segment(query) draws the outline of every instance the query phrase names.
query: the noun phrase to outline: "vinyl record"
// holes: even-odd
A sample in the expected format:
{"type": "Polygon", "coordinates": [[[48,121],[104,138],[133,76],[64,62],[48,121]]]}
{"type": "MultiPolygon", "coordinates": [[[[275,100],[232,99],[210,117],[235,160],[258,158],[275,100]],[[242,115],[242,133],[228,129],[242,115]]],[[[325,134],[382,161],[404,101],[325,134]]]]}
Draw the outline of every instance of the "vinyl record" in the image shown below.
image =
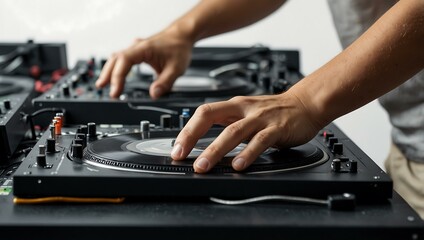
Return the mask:
{"type": "MultiPolygon", "coordinates": [[[[208,134],[203,138],[199,140],[193,150],[185,160],[179,161],[174,161],[170,156],[173,141],[177,135],[176,131],[164,134],[163,132],[153,136],[149,139],[142,139],[140,133],[135,133],[119,135],[108,137],[89,143],[84,152],[83,161],[89,164],[107,168],[129,171],[174,174],[194,173],[194,170],[192,166],[194,161],[205,148],[213,141],[216,134],[208,134]]],[[[320,164],[328,160],[328,155],[318,147],[310,143],[308,143],[297,147],[281,150],[270,148],[263,152],[250,167],[243,172],[248,174],[261,173],[267,173],[288,171],[302,169],[320,164]]],[[[242,143],[234,149],[215,166],[210,172],[213,173],[235,173],[231,165],[232,158],[243,150],[246,144],[242,143]]]]}

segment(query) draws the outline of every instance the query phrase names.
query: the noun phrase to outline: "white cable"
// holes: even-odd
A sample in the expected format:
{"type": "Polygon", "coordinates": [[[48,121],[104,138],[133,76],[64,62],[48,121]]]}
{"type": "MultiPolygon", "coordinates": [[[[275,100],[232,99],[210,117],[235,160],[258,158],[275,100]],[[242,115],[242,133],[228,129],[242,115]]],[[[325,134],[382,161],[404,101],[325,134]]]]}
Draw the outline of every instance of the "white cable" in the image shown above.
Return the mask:
{"type": "Polygon", "coordinates": [[[262,196],[244,199],[236,200],[228,200],[212,197],[209,199],[213,202],[226,205],[239,205],[252,203],[259,202],[274,200],[285,201],[296,202],[300,202],[316,204],[328,205],[328,200],[315,199],[311,198],[299,197],[292,196],[276,195],[264,195],[266,196],[262,196]]]}

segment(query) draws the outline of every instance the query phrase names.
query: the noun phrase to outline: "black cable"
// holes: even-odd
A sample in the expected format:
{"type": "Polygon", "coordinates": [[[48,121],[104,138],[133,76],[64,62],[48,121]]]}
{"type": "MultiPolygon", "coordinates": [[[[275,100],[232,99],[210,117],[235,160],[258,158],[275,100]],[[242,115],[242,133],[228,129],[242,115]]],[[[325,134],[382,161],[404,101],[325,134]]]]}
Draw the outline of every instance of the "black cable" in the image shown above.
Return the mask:
{"type": "Polygon", "coordinates": [[[52,113],[50,112],[57,113],[61,113],[65,114],[66,112],[66,110],[62,108],[45,108],[36,111],[31,114],[27,114],[23,112],[21,112],[22,117],[24,120],[24,121],[29,123],[30,125],[31,135],[31,139],[34,140],[36,139],[35,128],[34,124],[33,119],[41,114],[46,113],[52,113]]]}

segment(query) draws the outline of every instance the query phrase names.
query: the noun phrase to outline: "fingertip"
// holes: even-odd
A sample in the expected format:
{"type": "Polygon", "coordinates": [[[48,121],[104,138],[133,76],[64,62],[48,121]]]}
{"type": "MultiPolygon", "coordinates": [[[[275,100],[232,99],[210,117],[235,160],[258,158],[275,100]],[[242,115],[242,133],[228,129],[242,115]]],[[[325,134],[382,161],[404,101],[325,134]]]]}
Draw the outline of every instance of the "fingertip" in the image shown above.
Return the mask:
{"type": "Polygon", "coordinates": [[[246,161],[245,159],[241,157],[239,157],[235,158],[232,162],[232,165],[233,169],[237,171],[241,171],[245,169],[247,164],[246,165],[246,161]]]}
{"type": "Polygon", "coordinates": [[[175,144],[171,152],[171,158],[175,160],[181,160],[182,158],[183,149],[181,144],[180,143],[176,143],[178,144],[175,144]]]}
{"type": "Polygon", "coordinates": [[[155,86],[155,85],[151,87],[149,91],[150,95],[152,99],[157,99],[161,97],[164,93],[165,92],[163,88],[164,87],[159,86],[155,86]]]}
{"type": "Polygon", "coordinates": [[[211,165],[208,159],[204,157],[200,157],[202,158],[199,158],[194,162],[193,167],[196,173],[205,173],[209,171],[211,167],[211,165]]]}
{"type": "Polygon", "coordinates": [[[117,87],[113,85],[111,85],[110,88],[109,96],[112,98],[118,98],[119,95],[117,87]]]}
{"type": "Polygon", "coordinates": [[[95,85],[95,86],[97,89],[105,87],[103,85],[103,80],[100,78],[96,80],[95,85]]]}

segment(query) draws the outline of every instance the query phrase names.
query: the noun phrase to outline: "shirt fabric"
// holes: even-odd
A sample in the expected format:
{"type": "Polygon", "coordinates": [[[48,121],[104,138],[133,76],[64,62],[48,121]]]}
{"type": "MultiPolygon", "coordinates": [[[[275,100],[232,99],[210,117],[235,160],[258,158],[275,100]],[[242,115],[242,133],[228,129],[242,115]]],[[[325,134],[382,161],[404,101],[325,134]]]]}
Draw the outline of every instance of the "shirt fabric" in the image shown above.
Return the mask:
{"type": "MultiPolygon", "coordinates": [[[[424,163],[424,70],[421,71],[398,87],[378,99],[383,108],[387,111],[392,127],[391,137],[393,142],[405,156],[409,160],[424,163]]],[[[391,0],[328,0],[329,7],[332,14],[335,27],[344,49],[354,41],[374,23],[380,17],[398,1],[391,0]]]]}

